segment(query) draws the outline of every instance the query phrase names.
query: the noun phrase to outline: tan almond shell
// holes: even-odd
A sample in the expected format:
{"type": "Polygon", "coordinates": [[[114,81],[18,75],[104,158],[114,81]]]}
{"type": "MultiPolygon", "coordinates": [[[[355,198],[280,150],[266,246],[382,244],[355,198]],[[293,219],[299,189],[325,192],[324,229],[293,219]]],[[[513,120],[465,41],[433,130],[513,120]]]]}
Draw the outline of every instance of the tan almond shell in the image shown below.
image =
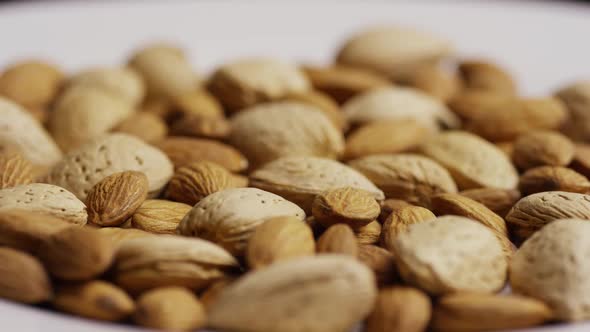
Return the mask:
{"type": "Polygon", "coordinates": [[[566,167],[544,166],[532,168],[521,175],[519,182],[519,189],[524,196],[540,192],[553,191],[562,191],[586,194],[590,193],[590,181],[586,177],[571,169],[566,167]]]}
{"type": "Polygon", "coordinates": [[[134,322],[141,326],[157,329],[175,331],[192,331],[205,326],[206,320],[205,308],[195,295],[187,289],[179,287],[162,287],[144,293],[137,299],[137,309],[133,317],[134,322]]]}
{"type": "Polygon", "coordinates": [[[321,255],[314,257],[305,257],[275,264],[265,269],[255,271],[244,276],[223,290],[216,301],[209,309],[209,325],[213,328],[224,330],[240,330],[246,325],[251,332],[273,331],[292,332],[296,331],[319,332],[335,332],[348,330],[371,311],[377,293],[373,274],[367,267],[351,258],[339,255],[321,255]],[[265,315],[265,319],[256,319],[262,311],[265,315]]]}
{"type": "Polygon", "coordinates": [[[586,81],[580,81],[564,87],[556,92],[556,97],[562,101],[566,107],[569,113],[568,121],[563,126],[562,131],[569,137],[577,141],[588,141],[590,138],[590,82],[586,81]]]}
{"type": "Polygon", "coordinates": [[[35,176],[34,172],[33,165],[18,152],[13,153],[5,152],[0,154],[0,190],[3,189],[32,183],[35,176]]]}
{"type": "Polygon", "coordinates": [[[83,71],[70,78],[68,84],[70,86],[81,86],[95,88],[106,92],[121,99],[134,107],[139,105],[144,99],[146,92],[145,84],[142,77],[134,70],[128,67],[100,67],[83,71]]]}
{"type": "Polygon", "coordinates": [[[394,331],[415,332],[426,331],[431,315],[432,307],[430,298],[423,292],[415,288],[414,287],[390,287],[380,290],[377,299],[374,309],[367,319],[367,332],[389,332],[394,331]]]}
{"type": "Polygon", "coordinates": [[[512,158],[516,166],[524,170],[539,166],[566,166],[574,159],[575,149],[574,144],[565,136],[557,132],[547,131],[536,131],[520,136],[515,142],[513,149],[512,158]]]}
{"type": "Polygon", "coordinates": [[[52,296],[52,289],[51,282],[42,264],[34,257],[26,253],[9,248],[0,247],[0,261],[3,261],[0,265],[0,274],[2,277],[0,280],[0,297],[2,298],[24,303],[35,304],[49,300],[52,296]]]}
{"type": "Polygon", "coordinates": [[[145,200],[132,216],[132,226],[137,229],[143,230],[147,232],[158,234],[176,234],[176,230],[179,224],[184,217],[193,207],[187,204],[157,199],[145,200]]]}

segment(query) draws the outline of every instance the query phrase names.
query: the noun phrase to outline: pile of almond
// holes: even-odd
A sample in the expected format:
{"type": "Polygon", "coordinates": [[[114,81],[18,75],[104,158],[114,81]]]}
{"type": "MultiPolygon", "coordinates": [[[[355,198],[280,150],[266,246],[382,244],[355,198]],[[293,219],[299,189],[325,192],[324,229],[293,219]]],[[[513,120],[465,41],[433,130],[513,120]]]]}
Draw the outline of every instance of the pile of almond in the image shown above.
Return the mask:
{"type": "Polygon", "coordinates": [[[220,67],[207,77],[197,74],[184,51],[175,45],[157,44],[138,50],[125,64],[67,74],[54,65],[33,59],[7,65],[0,74],[0,297],[92,319],[134,324],[157,329],[186,331],[207,328],[218,331],[269,332],[344,332],[358,326],[368,332],[485,331],[590,320],[590,81],[571,84],[547,96],[522,97],[512,76],[492,61],[457,57],[450,43],[437,36],[401,27],[383,27],[362,32],[345,41],[331,66],[303,66],[268,58],[237,59],[220,67]]]}

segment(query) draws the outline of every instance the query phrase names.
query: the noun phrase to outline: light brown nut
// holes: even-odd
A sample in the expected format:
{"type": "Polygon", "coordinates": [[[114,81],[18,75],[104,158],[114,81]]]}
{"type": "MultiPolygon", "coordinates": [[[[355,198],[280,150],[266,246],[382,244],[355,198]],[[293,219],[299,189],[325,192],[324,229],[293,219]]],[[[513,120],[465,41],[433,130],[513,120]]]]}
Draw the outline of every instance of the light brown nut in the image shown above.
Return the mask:
{"type": "Polygon", "coordinates": [[[372,71],[356,67],[336,65],[334,66],[321,68],[317,67],[305,67],[304,71],[314,88],[332,97],[339,103],[343,103],[356,95],[375,88],[392,85],[386,77],[372,71]]]}
{"type": "Polygon", "coordinates": [[[426,330],[432,312],[430,298],[420,290],[409,287],[391,287],[380,290],[373,311],[368,318],[366,332],[389,332],[393,331],[416,332],[421,332],[426,330]]]}
{"type": "Polygon", "coordinates": [[[19,153],[15,153],[0,153],[0,189],[3,189],[32,183],[34,176],[33,165],[19,153]]]}
{"type": "Polygon", "coordinates": [[[586,194],[590,192],[590,181],[584,176],[569,168],[564,167],[542,166],[541,167],[531,168],[521,175],[519,182],[519,189],[524,196],[540,192],[551,191],[562,191],[586,194]]]}
{"type": "Polygon", "coordinates": [[[521,197],[520,191],[513,189],[483,188],[478,188],[462,191],[461,190],[460,194],[478,202],[484,205],[488,208],[502,217],[504,217],[510,209],[521,197]]]}
{"type": "Polygon", "coordinates": [[[347,224],[353,227],[361,227],[373,221],[379,216],[380,210],[380,205],[375,199],[374,195],[366,191],[350,187],[344,187],[326,191],[316,196],[313,202],[312,209],[312,213],[316,220],[326,227],[334,224],[341,223],[347,224]]]}
{"type": "Polygon", "coordinates": [[[59,163],[53,168],[48,177],[49,183],[58,185],[72,192],[81,200],[85,200],[91,188],[106,177],[117,172],[130,171],[137,171],[145,173],[148,179],[150,195],[157,195],[167,183],[173,174],[173,165],[163,152],[130,135],[118,133],[119,134],[110,134],[89,143],[70,153],[59,163]]]}
{"type": "Polygon", "coordinates": [[[444,102],[446,102],[459,92],[461,88],[461,82],[456,75],[436,65],[425,65],[418,68],[410,74],[404,82],[406,84],[422,91],[444,102]]]}
{"type": "Polygon", "coordinates": [[[590,220],[590,195],[557,191],[541,192],[524,197],[515,204],[508,213],[505,218],[506,222],[513,228],[517,230],[523,228],[522,232],[518,232],[519,237],[527,238],[534,232],[538,230],[547,224],[559,219],[574,218],[590,220]]]}
{"type": "Polygon", "coordinates": [[[246,325],[248,331],[254,332],[273,331],[292,332],[296,331],[317,332],[329,332],[346,331],[369,313],[376,297],[376,289],[373,274],[369,269],[352,258],[338,255],[321,255],[316,257],[306,257],[275,264],[265,269],[257,270],[248,274],[225,289],[209,310],[209,325],[214,329],[242,331],[246,325]],[[265,315],[265,319],[256,319],[262,311],[265,315]]]}
{"type": "Polygon", "coordinates": [[[330,96],[318,91],[311,90],[305,92],[291,93],[285,96],[284,100],[304,103],[310,105],[327,116],[334,126],[341,131],[344,132],[348,130],[348,124],[346,118],[340,110],[338,105],[330,96]]]}
{"type": "Polygon", "coordinates": [[[145,84],[142,77],[133,69],[126,67],[115,67],[109,68],[103,67],[84,71],[77,74],[69,80],[69,86],[81,86],[95,88],[101,90],[119,98],[126,102],[133,107],[138,106],[142,101],[145,95],[145,84]]]}
{"type": "Polygon", "coordinates": [[[99,232],[95,229],[89,228],[83,228],[71,227],[55,233],[50,236],[46,242],[41,245],[37,253],[50,274],[60,279],[74,281],[89,280],[99,276],[111,266],[115,252],[114,246],[110,239],[99,232]]]}
{"type": "Polygon", "coordinates": [[[208,287],[200,294],[199,298],[201,302],[206,308],[210,308],[215,302],[219,296],[224,290],[226,288],[230,285],[235,281],[235,277],[227,277],[214,282],[208,287]]]}
{"type": "Polygon", "coordinates": [[[523,244],[514,256],[510,268],[510,285],[515,293],[531,296],[544,302],[553,310],[557,319],[568,321],[579,321],[590,318],[589,290],[587,277],[590,270],[586,254],[589,250],[590,225],[587,220],[572,219],[554,221],[536,233],[523,244]]]}
{"type": "Polygon", "coordinates": [[[582,144],[580,143],[575,145],[575,150],[574,157],[571,164],[568,166],[583,175],[587,177],[590,176],[590,144],[582,144]]]}
{"type": "Polygon", "coordinates": [[[316,195],[328,190],[345,187],[350,187],[370,192],[378,200],[384,199],[384,193],[359,172],[347,166],[332,160],[313,157],[284,157],[266,164],[250,175],[250,185],[279,195],[299,205],[307,212],[311,212],[312,203],[316,195]]]}
{"type": "Polygon", "coordinates": [[[477,113],[466,125],[466,129],[482,137],[491,141],[509,141],[514,139],[523,134],[536,130],[549,130],[558,129],[566,121],[568,116],[567,111],[562,103],[557,98],[532,98],[526,99],[512,98],[508,98],[487,108],[485,112],[477,113]]]}
{"type": "Polygon", "coordinates": [[[345,150],[344,159],[353,159],[376,154],[398,153],[414,149],[427,139],[432,133],[421,124],[412,119],[401,119],[399,120],[391,120],[367,124],[359,128],[353,132],[347,137],[345,150]]]}
{"type": "Polygon", "coordinates": [[[306,214],[301,208],[277,195],[254,188],[234,188],[216,192],[199,201],[185,217],[178,226],[178,231],[180,235],[199,237],[215,243],[236,255],[242,255],[246,249],[247,242],[256,228],[269,218],[289,216],[304,220],[306,214]]]}
{"type": "Polygon", "coordinates": [[[185,115],[172,123],[170,130],[170,134],[174,136],[183,136],[216,139],[226,139],[231,134],[231,125],[229,121],[223,117],[209,117],[194,115],[185,115]]]}
{"type": "Polygon", "coordinates": [[[261,103],[280,99],[289,93],[306,91],[310,89],[310,84],[305,75],[295,65],[271,59],[255,58],[241,60],[231,63],[225,64],[218,68],[209,80],[209,89],[227,109],[233,112],[261,103]]]}
{"type": "Polygon", "coordinates": [[[460,124],[458,117],[451,112],[442,102],[416,89],[399,87],[384,87],[368,91],[349,100],[343,107],[343,111],[349,122],[354,125],[391,120],[410,119],[414,120],[419,124],[428,129],[434,131],[438,130],[441,126],[445,128],[457,128],[460,124]]]}
{"type": "Polygon", "coordinates": [[[383,287],[386,285],[390,285],[399,282],[399,277],[395,263],[395,259],[392,253],[385,249],[374,245],[360,245],[358,248],[358,257],[359,261],[371,269],[374,273],[379,287],[383,287]]]}
{"type": "Polygon", "coordinates": [[[60,187],[54,185],[38,183],[33,183],[0,190],[0,211],[13,210],[24,210],[32,212],[47,214],[64,220],[72,224],[83,225],[87,223],[87,213],[85,204],[74,196],[72,193],[60,187]]]}
{"type": "Polygon", "coordinates": [[[567,166],[572,160],[575,153],[575,149],[574,145],[568,138],[557,132],[547,131],[536,131],[520,136],[515,142],[512,158],[516,166],[524,170],[539,166],[567,166]]]}
{"type": "Polygon", "coordinates": [[[245,170],[248,166],[248,161],[239,151],[228,145],[213,140],[183,137],[169,137],[155,145],[160,149],[168,156],[174,165],[175,169],[182,167],[194,162],[203,161],[208,161],[216,163],[233,172],[239,172],[245,170]]]}
{"type": "Polygon", "coordinates": [[[198,75],[194,73],[193,69],[181,50],[169,45],[150,45],[137,51],[130,60],[129,65],[141,75],[146,83],[147,93],[148,97],[156,97],[169,99],[181,94],[192,90],[197,87],[199,79],[198,75]]]}
{"type": "Polygon", "coordinates": [[[191,210],[192,206],[182,203],[174,202],[166,200],[153,199],[144,201],[138,209],[134,212],[132,219],[132,227],[152,233],[161,234],[175,234],[178,225],[187,213],[191,210]]]}
{"type": "Polygon", "coordinates": [[[267,220],[256,228],[249,240],[246,252],[246,261],[251,269],[256,269],[265,267],[273,264],[277,262],[295,258],[296,257],[312,255],[315,253],[315,242],[311,228],[304,222],[298,218],[294,217],[278,217],[267,220]]]}
{"type": "Polygon", "coordinates": [[[3,261],[0,265],[0,298],[25,303],[35,304],[49,300],[52,295],[52,289],[50,280],[41,263],[34,257],[26,253],[9,248],[0,247],[0,261],[3,261]]]}
{"type": "Polygon", "coordinates": [[[590,82],[586,81],[582,81],[574,83],[563,88],[556,93],[556,97],[561,100],[569,111],[569,118],[563,127],[562,130],[567,136],[576,141],[588,141],[590,137],[590,82]]]}
{"type": "Polygon", "coordinates": [[[0,212],[0,246],[5,246],[35,254],[41,244],[47,240],[51,235],[64,229],[72,226],[72,224],[62,219],[50,215],[23,210],[7,210],[0,212]]]}
{"type": "Polygon", "coordinates": [[[177,169],[168,185],[165,195],[168,199],[179,202],[185,203],[192,206],[208,195],[226,189],[238,187],[237,183],[230,172],[221,166],[212,162],[204,161],[187,164],[177,169]]]}
{"type": "Polygon", "coordinates": [[[389,215],[395,211],[407,206],[412,206],[412,204],[405,202],[407,201],[396,199],[387,199],[381,202],[381,212],[377,220],[383,224],[389,215]]]}
{"type": "Polygon", "coordinates": [[[354,257],[358,257],[358,242],[352,229],[347,224],[336,224],[331,226],[318,238],[317,245],[317,249],[318,253],[331,253],[347,255],[354,257]]]}
{"type": "Polygon", "coordinates": [[[64,75],[55,65],[39,61],[31,60],[12,64],[4,70],[0,77],[0,95],[4,96],[25,107],[32,109],[45,107],[53,100],[59,89],[64,75]]]}
{"type": "Polygon", "coordinates": [[[155,114],[147,112],[137,112],[121,122],[114,130],[116,132],[124,133],[135,136],[148,143],[155,143],[165,138],[167,134],[168,130],[165,122],[155,114]]]}
{"type": "Polygon", "coordinates": [[[0,150],[11,150],[15,152],[19,152],[28,160],[35,165],[45,167],[50,167],[55,164],[62,158],[62,154],[52,137],[47,132],[38,122],[20,106],[6,98],[0,97],[0,131],[0,150]]]}
{"type": "Polygon", "coordinates": [[[392,212],[387,218],[383,224],[380,241],[382,246],[388,250],[393,251],[396,240],[399,235],[407,232],[409,227],[414,224],[422,222],[436,219],[436,216],[429,210],[423,207],[408,205],[410,206],[403,207],[398,210],[392,212]]]}
{"type": "Polygon", "coordinates": [[[155,235],[153,234],[142,230],[130,228],[108,227],[103,228],[99,228],[98,231],[104,236],[110,239],[114,247],[117,248],[124,242],[130,239],[153,236],[155,235]]]}
{"type": "Polygon", "coordinates": [[[488,228],[471,219],[457,216],[444,216],[433,220],[417,223],[410,226],[407,232],[399,235],[395,241],[393,251],[400,274],[405,281],[422,289],[433,295],[442,295],[459,291],[473,291],[485,293],[492,293],[501,289],[504,285],[507,274],[508,260],[496,235],[488,228]]]}
{"type": "Polygon", "coordinates": [[[430,196],[440,193],[457,193],[457,187],[449,172],[439,164],[431,159],[419,155],[409,154],[399,154],[395,155],[375,155],[362,158],[349,162],[350,166],[362,173],[378,187],[384,191],[386,197],[400,199],[410,203],[425,206],[430,205],[430,196]]]}
{"type": "Polygon", "coordinates": [[[502,68],[490,62],[479,60],[470,60],[466,61],[462,61],[459,65],[458,70],[463,81],[464,87],[469,90],[479,90],[487,92],[499,94],[514,95],[517,93],[517,89],[516,84],[509,73],[502,68]]]}
{"type": "Polygon", "coordinates": [[[377,221],[373,221],[365,226],[353,228],[356,237],[359,244],[374,244],[378,242],[380,238],[382,230],[382,225],[377,221]]]}
{"type": "Polygon", "coordinates": [[[211,119],[216,118],[222,118],[224,115],[223,107],[216,98],[204,89],[196,89],[181,94],[173,98],[171,102],[174,111],[175,115],[196,116],[203,118],[207,118],[211,119]]]}
{"type": "Polygon", "coordinates": [[[399,26],[381,26],[362,31],[348,39],[338,53],[336,63],[366,68],[380,72],[394,79],[399,79],[405,77],[415,68],[426,63],[433,63],[452,54],[452,45],[447,41],[437,36],[421,31],[399,26]]]}
{"type": "Polygon", "coordinates": [[[100,226],[118,226],[122,224],[131,217],[147,197],[148,191],[148,179],[144,173],[135,171],[125,171],[112,174],[106,177],[91,188],[86,200],[88,208],[88,222],[100,226]]]}
{"type": "Polygon", "coordinates": [[[540,325],[552,318],[552,312],[543,302],[530,298],[514,295],[500,295],[469,293],[457,293],[444,296],[436,302],[433,312],[433,319],[431,324],[434,331],[449,332],[475,332],[485,330],[498,330],[524,328],[540,325]]]}
{"type": "Polygon", "coordinates": [[[125,240],[120,245],[116,255],[113,271],[115,282],[124,289],[134,294],[150,289],[165,286],[179,286],[198,290],[206,287],[212,282],[225,276],[227,272],[238,267],[236,259],[222,248],[210,242],[203,240],[170,235],[158,235],[125,240]]]}
{"type": "Polygon", "coordinates": [[[450,172],[458,186],[461,190],[483,187],[491,187],[505,189],[514,189],[518,181],[518,175],[516,170],[505,154],[492,144],[472,134],[461,131],[453,131],[440,134],[424,144],[421,148],[422,153],[438,162],[450,172]]]}
{"type": "Polygon", "coordinates": [[[148,291],[142,294],[137,301],[137,309],[133,316],[134,322],[141,326],[157,329],[179,331],[191,331],[205,326],[206,320],[206,315],[205,308],[195,295],[185,288],[177,287],[164,287],[148,291]]]}
{"type": "Polygon", "coordinates": [[[94,87],[78,86],[72,86],[65,91],[57,100],[50,114],[49,123],[49,129],[56,142],[63,151],[68,152],[77,148],[87,142],[100,137],[113,129],[123,121],[134,113],[134,109],[126,101],[103,90],[94,87]]]}
{"type": "Polygon", "coordinates": [[[344,152],[344,139],[342,133],[330,122],[329,118],[315,107],[301,102],[284,101],[265,104],[254,107],[240,113],[232,118],[232,132],[230,136],[230,142],[246,155],[253,168],[258,167],[265,163],[287,156],[313,156],[329,158],[337,158],[344,152]]]}
{"type": "Polygon", "coordinates": [[[93,319],[108,321],[118,321],[123,319],[135,311],[135,303],[123,290],[112,284],[101,280],[95,280],[77,284],[65,284],[58,287],[52,302],[53,307],[61,311],[71,314],[93,319]]]}
{"type": "Polygon", "coordinates": [[[513,103],[514,97],[509,95],[490,92],[479,90],[462,90],[455,95],[448,103],[449,108],[458,116],[462,119],[469,121],[490,112],[505,111],[501,108],[506,104],[513,103]]]}

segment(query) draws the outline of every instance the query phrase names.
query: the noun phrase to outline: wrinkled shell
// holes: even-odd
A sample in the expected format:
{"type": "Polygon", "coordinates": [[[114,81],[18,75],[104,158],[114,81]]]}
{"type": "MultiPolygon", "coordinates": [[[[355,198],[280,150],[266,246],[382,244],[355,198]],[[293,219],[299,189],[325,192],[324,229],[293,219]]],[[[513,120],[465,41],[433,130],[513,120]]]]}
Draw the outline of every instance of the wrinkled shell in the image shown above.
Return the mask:
{"type": "Polygon", "coordinates": [[[344,152],[344,140],[341,132],[330,122],[329,118],[313,106],[297,102],[284,101],[265,104],[248,109],[232,118],[232,132],[230,136],[230,142],[245,154],[252,166],[256,167],[279,158],[287,156],[313,156],[331,158],[339,157],[344,152]]]}
{"type": "Polygon", "coordinates": [[[574,145],[568,138],[557,132],[545,131],[536,131],[519,137],[515,142],[512,155],[512,158],[516,166],[522,169],[528,169],[539,166],[567,166],[572,160],[575,153],[575,149],[574,145]]]}
{"type": "Polygon", "coordinates": [[[569,85],[558,91],[556,95],[565,105],[569,112],[569,118],[562,129],[567,136],[578,141],[586,141],[590,140],[590,82],[586,81],[582,81],[569,85]]]}
{"type": "Polygon", "coordinates": [[[393,251],[398,236],[404,233],[406,233],[411,225],[422,222],[436,219],[436,216],[429,210],[423,207],[408,205],[410,206],[403,207],[398,210],[392,212],[383,224],[380,242],[383,247],[391,251],[393,251]]]}
{"type": "Polygon", "coordinates": [[[41,263],[34,257],[28,254],[9,248],[0,247],[0,276],[0,298],[26,303],[34,304],[51,299],[52,293],[51,282],[41,263]]]}
{"type": "Polygon", "coordinates": [[[126,102],[132,106],[137,106],[143,99],[145,95],[145,85],[141,76],[131,68],[122,67],[120,68],[98,68],[89,70],[79,73],[72,78],[69,83],[70,86],[80,86],[96,88],[119,98],[126,102]]]}
{"type": "Polygon", "coordinates": [[[0,153],[0,189],[3,189],[22,185],[33,183],[34,173],[32,164],[19,153],[0,153]]]}
{"type": "Polygon", "coordinates": [[[358,255],[359,246],[353,230],[347,224],[336,224],[331,226],[318,238],[317,245],[317,253],[328,253],[348,255],[356,258],[358,255]]]}
{"type": "Polygon", "coordinates": [[[384,193],[359,172],[347,166],[332,160],[312,157],[285,157],[267,164],[251,174],[250,181],[251,186],[275,193],[302,207],[305,211],[310,212],[313,200],[317,194],[332,189],[350,187],[367,191],[371,193],[378,200],[384,199],[384,193]]]}
{"type": "Polygon", "coordinates": [[[428,325],[432,311],[431,306],[430,298],[420,290],[409,287],[391,287],[379,291],[375,307],[372,312],[367,321],[367,332],[390,332],[394,331],[415,332],[425,331],[428,325]]]}
{"type": "Polygon", "coordinates": [[[312,213],[316,220],[328,228],[331,224],[344,223],[354,227],[361,227],[371,222],[377,218],[380,212],[380,206],[372,194],[366,191],[350,187],[345,187],[327,191],[316,196],[312,206],[312,213]]]}
{"type": "Polygon", "coordinates": [[[407,232],[399,235],[394,244],[394,253],[399,271],[403,279],[410,284],[415,285],[433,295],[440,295],[460,291],[473,291],[487,293],[494,293],[503,287],[507,276],[507,261],[500,242],[491,230],[480,224],[467,218],[456,216],[445,216],[429,221],[421,222],[410,226],[407,232]]]}
{"type": "Polygon", "coordinates": [[[505,189],[512,189],[516,187],[518,180],[518,175],[515,168],[505,154],[492,144],[474,135],[460,131],[442,133],[420,147],[422,153],[438,162],[449,171],[460,189],[469,189],[483,187],[491,187],[505,189]]]}
{"type": "Polygon", "coordinates": [[[78,198],[85,200],[88,193],[93,186],[109,175],[124,171],[137,171],[145,173],[148,179],[150,194],[158,193],[166,184],[172,176],[173,172],[172,164],[165,154],[153,147],[148,145],[137,138],[124,134],[112,134],[88,143],[70,153],[58,164],[53,168],[48,177],[49,182],[63,187],[74,193],[78,198]]]}
{"type": "Polygon", "coordinates": [[[179,223],[192,208],[192,206],[182,203],[175,202],[164,200],[155,199],[144,201],[138,209],[134,212],[132,219],[132,227],[152,233],[161,234],[175,234],[179,223]]]}
{"type": "Polygon", "coordinates": [[[484,205],[488,208],[502,217],[504,217],[513,205],[522,197],[518,190],[510,189],[486,188],[478,188],[462,191],[461,190],[460,194],[478,202],[484,205]]]}
{"type": "Polygon", "coordinates": [[[305,213],[296,205],[274,194],[254,188],[234,188],[216,192],[199,201],[185,217],[178,226],[178,231],[181,235],[198,237],[214,242],[234,254],[242,254],[246,248],[247,242],[256,228],[266,220],[274,217],[287,216],[292,216],[301,220],[305,219],[305,213]]]}
{"type": "Polygon", "coordinates": [[[369,313],[376,297],[376,289],[372,272],[360,263],[351,258],[337,255],[324,255],[316,257],[308,257],[275,264],[269,267],[248,274],[231,285],[222,292],[209,311],[209,325],[215,329],[258,332],[269,331],[292,332],[298,331],[315,332],[336,332],[348,330],[369,313]],[[260,313],[264,313],[265,319],[258,319],[260,313]]]}
{"type": "Polygon", "coordinates": [[[590,181],[584,176],[569,168],[564,167],[542,166],[527,170],[524,174],[521,175],[519,182],[519,189],[524,196],[540,192],[553,191],[562,191],[580,193],[585,194],[590,192],[590,181]]]}
{"type": "Polygon", "coordinates": [[[588,276],[590,269],[588,254],[590,250],[590,224],[587,220],[571,219],[553,222],[536,233],[524,243],[514,256],[511,264],[510,283],[512,288],[515,292],[536,298],[548,304],[553,310],[557,319],[569,321],[587,320],[590,316],[590,286],[588,276]]]}
{"type": "Polygon", "coordinates": [[[31,183],[33,184],[24,185],[0,190],[0,210],[4,211],[17,209],[18,210],[24,210],[51,215],[67,221],[73,224],[83,225],[86,224],[87,218],[86,206],[70,192],[64,189],[54,185],[38,183],[31,183]]]}

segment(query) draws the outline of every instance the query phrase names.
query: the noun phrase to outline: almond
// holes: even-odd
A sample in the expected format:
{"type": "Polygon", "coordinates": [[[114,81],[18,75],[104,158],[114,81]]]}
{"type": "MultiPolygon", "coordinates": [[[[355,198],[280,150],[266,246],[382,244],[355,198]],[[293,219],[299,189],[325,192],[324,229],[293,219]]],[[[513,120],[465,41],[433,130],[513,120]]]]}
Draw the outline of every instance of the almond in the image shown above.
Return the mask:
{"type": "Polygon", "coordinates": [[[436,219],[436,216],[428,209],[421,207],[408,205],[410,206],[403,207],[398,210],[392,212],[387,218],[383,224],[383,227],[380,240],[383,247],[391,251],[394,249],[394,245],[398,236],[408,231],[409,226],[422,222],[436,219]]]}
{"type": "Polygon", "coordinates": [[[105,178],[92,187],[87,197],[88,211],[88,221],[96,225],[103,226],[116,226],[120,225],[133,215],[146,198],[148,193],[148,180],[144,173],[133,171],[124,171],[126,172],[115,173],[105,178]]]}
{"type": "Polygon", "coordinates": [[[295,217],[278,217],[269,219],[256,228],[249,240],[246,252],[246,260],[250,268],[255,269],[265,267],[280,261],[291,259],[297,257],[311,255],[315,254],[315,241],[310,227],[301,220],[295,217]]]}
{"type": "Polygon", "coordinates": [[[567,86],[557,91],[556,95],[564,104],[568,110],[569,114],[569,119],[561,130],[570,138],[577,141],[588,141],[590,138],[590,130],[588,110],[590,107],[590,83],[587,81],[580,81],[567,86]]]}
{"type": "Polygon", "coordinates": [[[49,105],[59,90],[61,84],[64,76],[61,70],[53,64],[32,60],[14,63],[5,68],[0,78],[0,94],[29,109],[39,108],[43,108],[49,105]]]}
{"type": "Polygon", "coordinates": [[[484,205],[488,208],[502,217],[504,217],[513,205],[522,197],[518,190],[510,189],[505,189],[491,188],[480,188],[461,191],[460,194],[480,203],[484,205]]]}
{"type": "Polygon", "coordinates": [[[191,115],[186,115],[173,122],[170,131],[171,135],[178,136],[184,136],[205,138],[214,139],[224,139],[228,138],[231,132],[231,125],[229,121],[223,117],[208,117],[195,115],[189,114],[191,115]]]}
{"type": "Polygon", "coordinates": [[[486,114],[487,113],[500,110],[505,105],[514,102],[514,97],[510,95],[496,93],[484,90],[478,90],[471,89],[460,91],[448,101],[449,108],[458,116],[462,119],[468,122],[486,114]]]}
{"type": "Polygon", "coordinates": [[[335,224],[337,225],[330,226],[319,238],[317,242],[317,249],[318,253],[334,253],[348,255],[356,258],[358,254],[358,244],[355,235],[350,227],[345,224],[335,224]]]}
{"type": "Polygon", "coordinates": [[[29,184],[33,182],[34,174],[33,167],[31,163],[23,157],[20,153],[16,152],[17,153],[0,153],[0,189],[3,189],[13,187],[20,185],[29,184]]]}
{"type": "Polygon", "coordinates": [[[207,118],[211,119],[218,118],[223,118],[224,115],[223,108],[216,98],[204,89],[195,89],[176,96],[172,99],[173,108],[179,115],[190,116],[197,116],[200,118],[207,118]]]}
{"type": "Polygon", "coordinates": [[[590,176],[590,144],[583,144],[579,143],[575,145],[575,150],[574,157],[570,166],[574,170],[587,177],[590,176]]]}
{"type": "Polygon", "coordinates": [[[344,132],[348,130],[348,124],[346,119],[340,110],[337,103],[327,95],[317,91],[310,91],[295,93],[291,93],[285,96],[284,100],[305,103],[315,107],[318,110],[328,117],[334,126],[341,131],[344,132]]]}
{"type": "Polygon", "coordinates": [[[443,69],[439,66],[429,64],[419,67],[409,75],[404,83],[405,83],[430,95],[444,102],[446,102],[452,98],[461,88],[461,83],[459,79],[455,74],[443,69]]]}
{"type": "Polygon", "coordinates": [[[373,221],[366,225],[361,227],[353,228],[353,230],[357,238],[358,244],[374,244],[378,242],[380,238],[382,229],[382,225],[377,221],[373,221]]]}
{"type": "Polygon", "coordinates": [[[4,246],[11,247],[15,249],[28,252],[33,254],[37,252],[40,245],[49,239],[51,235],[64,229],[72,226],[72,224],[62,219],[50,215],[28,211],[20,210],[9,210],[0,212],[0,246],[4,246]]]}
{"type": "Polygon", "coordinates": [[[347,224],[353,227],[361,227],[366,225],[376,219],[380,212],[380,206],[371,193],[358,189],[350,187],[345,187],[326,191],[316,196],[313,203],[312,208],[313,216],[322,224],[327,227],[334,224],[341,223],[347,224]]]}
{"type": "Polygon", "coordinates": [[[132,218],[132,227],[152,233],[161,234],[175,234],[179,223],[190,210],[191,210],[192,206],[182,203],[175,202],[164,200],[155,199],[151,200],[145,200],[135,212],[132,218]]]}
{"type": "Polygon", "coordinates": [[[393,254],[385,249],[374,245],[360,245],[358,248],[358,257],[359,261],[371,269],[374,273],[379,287],[382,287],[386,285],[390,285],[399,281],[399,276],[397,271],[393,254]]]}
{"type": "Polygon", "coordinates": [[[105,237],[109,238],[116,249],[124,242],[130,239],[153,236],[153,234],[148,232],[137,229],[128,228],[108,227],[103,228],[99,228],[98,231],[105,237]]]}
{"type": "Polygon", "coordinates": [[[119,98],[126,102],[130,105],[134,107],[140,104],[145,95],[145,85],[141,76],[133,69],[126,67],[104,67],[87,70],[77,74],[68,81],[68,86],[81,86],[95,88],[101,90],[119,98]]]}
{"type": "Polygon", "coordinates": [[[513,159],[516,166],[522,169],[528,169],[539,166],[567,166],[572,160],[575,153],[575,148],[573,144],[568,138],[557,132],[545,131],[537,131],[520,136],[516,141],[514,145],[513,159]]]}
{"type": "Polygon", "coordinates": [[[114,130],[114,131],[128,134],[139,138],[148,143],[155,143],[165,138],[167,134],[168,130],[165,122],[155,114],[147,112],[138,112],[123,120],[114,130]]]}
{"type": "Polygon", "coordinates": [[[387,332],[391,331],[420,332],[426,330],[431,314],[431,303],[429,297],[418,289],[407,287],[389,287],[391,288],[380,289],[375,306],[367,321],[367,332],[387,332]]]}
{"type": "Polygon", "coordinates": [[[509,73],[508,73],[503,69],[492,63],[479,60],[470,60],[461,62],[458,69],[466,89],[471,90],[479,90],[492,93],[511,95],[515,95],[517,91],[516,84],[509,73]]]}
{"type": "Polygon", "coordinates": [[[205,308],[193,293],[184,288],[178,287],[165,287],[147,291],[140,296],[137,301],[137,309],[133,317],[134,322],[141,326],[157,329],[180,331],[191,331],[205,326],[206,320],[205,308]]]}
{"type": "Polygon", "coordinates": [[[34,257],[28,254],[9,248],[2,247],[0,250],[0,259],[2,263],[0,266],[0,298],[6,299],[19,302],[35,304],[49,300],[52,295],[52,290],[50,280],[41,263],[34,257]]]}
{"type": "Polygon", "coordinates": [[[584,176],[571,169],[563,167],[545,166],[540,166],[542,167],[531,168],[521,175],[519,182],[519,189],[524,196],[540,192],[553,191],[562,191],[586,194],[590,192],[590,181],[584,176]]]}
{"type": "Polygon", "coordinates": [[[64,312],[88,318],[109,321],[118,321],[130,315],[135,309],[134,301],[121,289],[110,283],[98,280],[83,282],[85,283],[63,285],[58,288],[51,304],[57,309],[64,312]]]}
{"type": "Polygon", "coordinates": [[[407,206],[412,206],[412,204],[410,204],[402,200],[396,199],[387,199],[382,202],[381,203],[381,212],[377,220],[383,224],[389,215],[395,211],[407,206]]]}

